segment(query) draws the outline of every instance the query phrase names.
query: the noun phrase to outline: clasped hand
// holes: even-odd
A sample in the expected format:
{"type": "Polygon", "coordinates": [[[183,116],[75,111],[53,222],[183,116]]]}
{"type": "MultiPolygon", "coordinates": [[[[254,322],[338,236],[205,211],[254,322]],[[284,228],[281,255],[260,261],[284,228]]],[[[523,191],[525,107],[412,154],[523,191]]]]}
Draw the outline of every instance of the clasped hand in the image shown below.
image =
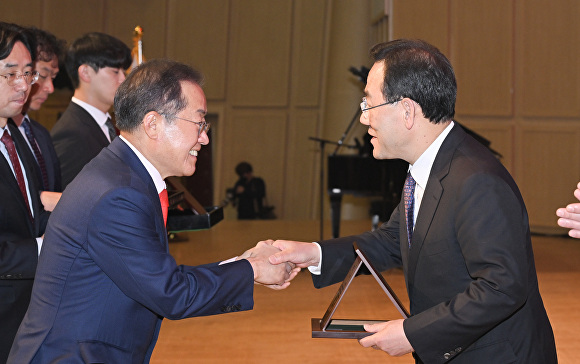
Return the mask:
{"type": "Polygon", "coordinates": [[[238,259],[247,259],[250,263],[254,271],[254,283],[266,286],[272,289],[280,290],[286,288],[290,285],[290,281],[297,275],[300,269],[290,262],[286,262],[283,264],[271,264],[268,258],[281,250],[273,246],[273,240],[267,241],[260,241],[255,247],[248,250],[238,257],[238,259]]]}

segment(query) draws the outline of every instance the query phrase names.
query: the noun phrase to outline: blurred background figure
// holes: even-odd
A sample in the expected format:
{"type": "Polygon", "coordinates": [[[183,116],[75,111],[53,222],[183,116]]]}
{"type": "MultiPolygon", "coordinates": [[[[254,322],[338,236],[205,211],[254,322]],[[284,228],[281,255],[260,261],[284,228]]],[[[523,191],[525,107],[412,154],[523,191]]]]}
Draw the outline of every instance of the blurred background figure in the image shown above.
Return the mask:
{"type": "Polygon", "coordinates": [[[245,161],[240,163],[235,167],[236,174],[240,177],[235,184],[233,190],[229,190],[229,194],[233,196],[233,206],[237,207],[238,215],[238,219],[242,220],[255,219],[270,219],[275,218],[272,206],[267,206],[265,202],[266,194],[266,187],[263,179],[253,175],[253,169],[251,164],[245,161]]]}

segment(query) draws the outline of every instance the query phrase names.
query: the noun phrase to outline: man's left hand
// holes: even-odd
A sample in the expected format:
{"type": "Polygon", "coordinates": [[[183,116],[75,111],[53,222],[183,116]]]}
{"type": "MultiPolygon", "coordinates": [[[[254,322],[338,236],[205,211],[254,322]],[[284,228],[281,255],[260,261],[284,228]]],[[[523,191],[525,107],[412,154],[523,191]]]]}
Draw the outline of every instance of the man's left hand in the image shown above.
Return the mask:
{"type": "Polygon", "coordinates": [[[405,354],[411,353],[413,349],[404,332],[403,325],[404,319],[400,319],[382,323],[365,325],[364,327],[366,331],[376,333],[374,334],[359,340],[359,343],[364,347],[371,347],[378,350],[382,350],[392,356],[401,356],[405,354]]]}

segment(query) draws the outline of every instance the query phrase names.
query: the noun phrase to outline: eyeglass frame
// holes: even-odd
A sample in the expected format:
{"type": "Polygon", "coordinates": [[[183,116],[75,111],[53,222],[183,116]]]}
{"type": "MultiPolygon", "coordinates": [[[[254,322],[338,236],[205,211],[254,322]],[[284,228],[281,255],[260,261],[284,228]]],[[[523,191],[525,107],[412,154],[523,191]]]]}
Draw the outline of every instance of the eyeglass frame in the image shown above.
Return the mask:
{"type": "Polygon", "coordinates": [[[363,97],[361,102],[360,105],[362,115],[366,118],[368,118],[368,114],[365,114],[367,111],[378,107],[386,105],[393,104],[397,102],[402,101],[400,99],[388,102],[386,102],[382,104],[370,107],[368,107],[368,103],[367,102],[366,97],[363,97]]]}
{"type": "Polygon", "coordinates": [[[183,118],[175,116],[173,118],[182,120],[186,121],[191,122],[198,125],[199,126],[198,137],[205,131],[207,133],[211,126],[211,123],[207,122],[204,120],[203,120],[199,122],[183,118]]]}
{"type": "Polygon", "coordinates": [[[22,73],[18,71],[16,72],[11,72],[6,74],[0,75],[2,77],[6,79],[7,85],[12,87],[15,86],[17,81],[21,79],[29,85],[32,85],[38,81],[40,73],[37,71],[26,71],[22,73]],[[27,81],[26,78],[30,78],[30,81],[27,81]]]}

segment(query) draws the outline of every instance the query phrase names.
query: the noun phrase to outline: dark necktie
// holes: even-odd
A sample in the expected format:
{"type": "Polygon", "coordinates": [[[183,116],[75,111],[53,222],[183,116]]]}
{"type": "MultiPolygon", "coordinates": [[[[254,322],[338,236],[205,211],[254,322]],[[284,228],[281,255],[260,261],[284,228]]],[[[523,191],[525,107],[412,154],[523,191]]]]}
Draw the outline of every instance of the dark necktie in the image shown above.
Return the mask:
{"type": "Polygon", "coordinates": [[[411,246],[411,242],[413,230],[414,206],[414,194],[416,183],[412,176],[410,172],[409,172],[405,181],[404,188],[404,202],[405,208],[406,222],[408,237],[408,243],[409,249],[411,246]]]}
{"type": "Polygon", "coordinates": [[[116,130],[114,126],[110,117],[109,117],[106,122],[105,125],[107,126],[109,134],[110,139],[111,143],[117,135],[116,130]]]}
{"type": "Polygon", "coordinates": [[[11,162],[13,167],[17,182],[25,203],[29,214],[32,221],[32,214],[30,210],[30,206],[26,189],[26,186],[23,175],[17,152],[14,144],[12,138],[8,132],[8,130],[5,130],[1,139],[2,143],[6,146],[9,156],[11,162]]]}
{"type": "Polygon", "coordinates": [[[161,204],[163,216],[165,225],[167,224],[168,208],[169,207],[168,194],[166,188],[159,193],[159,196],[161,204]]]}
{"type": "Polygon", "coordinates": [[[49,184],[45,161],[37,143],[29,120],[25,119],[22,124],[25,131],[25,134],[32,148],[35,157],[40,169],[42,177],[43,190],[49,190],[49,184]]]}

